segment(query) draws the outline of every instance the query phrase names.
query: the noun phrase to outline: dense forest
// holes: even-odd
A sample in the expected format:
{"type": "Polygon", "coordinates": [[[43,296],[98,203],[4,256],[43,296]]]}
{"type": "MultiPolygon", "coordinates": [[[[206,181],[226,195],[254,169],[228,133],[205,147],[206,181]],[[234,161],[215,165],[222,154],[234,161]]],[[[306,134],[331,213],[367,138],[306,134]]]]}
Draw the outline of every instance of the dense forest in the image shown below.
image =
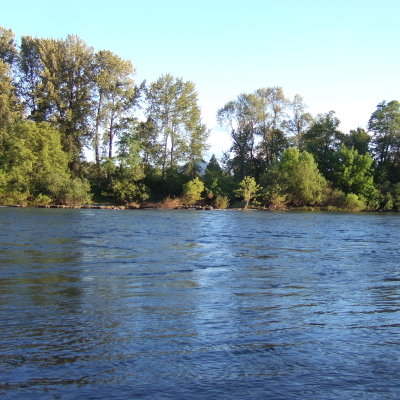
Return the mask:
{"type": "Polygon", "coordinates": [[[0,204],[20,204],[35,205],[58,204],[76,205],[89,202],[123,204],[165,203],[186,205],[200,203],[220,208],[252,205],[271,209],[302,207],[336,210],[400,210],[400,102],[380,102],[368,121],[368,131],[358,128],[347,133],[339,131],[340,122],[333,110],[313,117],[309,112],[300,94],[289,100],[280,87],[269,87],[242,94],[220,107],[216,119],[230,134],[231,146],[218,161],[214,155],[205,163],[210,132],[202,121],[195,84],[168,74],[162,75],[156,82],[136,84],[134,80],[135,70],[132,63],[107,50],[96,51],[77,36],[70,35],[65,39],[42,38],[23,36],[17,41],[13,31],[0,27],[0,204]],[[92,161],[87,160],[87,154],[93,154],[92,161]]]}

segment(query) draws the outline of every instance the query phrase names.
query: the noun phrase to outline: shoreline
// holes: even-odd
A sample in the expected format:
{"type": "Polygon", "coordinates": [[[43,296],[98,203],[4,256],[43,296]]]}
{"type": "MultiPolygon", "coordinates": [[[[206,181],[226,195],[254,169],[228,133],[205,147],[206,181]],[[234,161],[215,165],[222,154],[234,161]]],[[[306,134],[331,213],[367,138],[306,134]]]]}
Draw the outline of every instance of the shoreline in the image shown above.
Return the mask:
{"type": "Polygon", "coordinates": [[[74,209],[78,210],[82,209],[89,210],[133,210],[144,211],[148,210],[165,211],[177,210],[198,211],[255,211],[278,212],[324,212],[334,212],[357,213],[399,213],[396,211],[384,211],[356,210],[334,209],[326,207],[282,208],[278,209],[258,208],[232,208],[218,209],[210,207],[158,207],[154,206],[140,207],[135,206],[95,205],[70,206],[64,205],[27,205],[14,204],[10,205],[0,205],[0,208],[31,208],[54,209],[74,209]]]}

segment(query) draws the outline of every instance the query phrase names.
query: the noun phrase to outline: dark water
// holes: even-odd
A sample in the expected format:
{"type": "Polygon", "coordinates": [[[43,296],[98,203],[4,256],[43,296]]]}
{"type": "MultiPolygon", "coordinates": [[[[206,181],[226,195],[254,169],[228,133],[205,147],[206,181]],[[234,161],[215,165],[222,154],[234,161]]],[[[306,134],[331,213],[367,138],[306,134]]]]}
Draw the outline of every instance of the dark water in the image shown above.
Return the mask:
{"type": "Polygon", "coordinates": [[[203,399],[267,398],[272,399],[365,399],[400,399],[400,215],[372,214],[175,211],[62,210],[0,208],[0,395],[12,399],[98,399],[102,398],[203,399]]]}

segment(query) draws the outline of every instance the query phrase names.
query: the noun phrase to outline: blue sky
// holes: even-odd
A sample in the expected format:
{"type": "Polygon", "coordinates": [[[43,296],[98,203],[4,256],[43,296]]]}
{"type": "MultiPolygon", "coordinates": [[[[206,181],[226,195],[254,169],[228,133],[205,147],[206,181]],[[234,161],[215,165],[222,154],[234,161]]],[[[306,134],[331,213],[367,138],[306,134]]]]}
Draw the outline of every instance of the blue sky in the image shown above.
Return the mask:
{"type": "Polygon", "coordinates": [[[399,69],[400,65],[399,34],[400,1],[396,0],[277,0],[212,0],[117,0],[113,2],[101,0],[37,1],[13,0],[1,4],[0,25],[13,30],[17,37],[28,35],[43,37],[64,38],[69,34],[76,34],[97,50],[106,49],[132,61],[137,69],[136,82],[156,80],[163,72],[195,82],[199,94],[199,102],[203,112],[203,120],[212,131],[210,156],[214,151],[218,155],[230,145],[228,136],[216,123],[215,116],[217,109],[244,92],[251,92],[261,87],[281,86],[288,97],[292,98],[297,93],[302,95],[312,114],[335,110],[344,132],[366,125],[371,114],[382,100],[400,100],[399,69]]]}

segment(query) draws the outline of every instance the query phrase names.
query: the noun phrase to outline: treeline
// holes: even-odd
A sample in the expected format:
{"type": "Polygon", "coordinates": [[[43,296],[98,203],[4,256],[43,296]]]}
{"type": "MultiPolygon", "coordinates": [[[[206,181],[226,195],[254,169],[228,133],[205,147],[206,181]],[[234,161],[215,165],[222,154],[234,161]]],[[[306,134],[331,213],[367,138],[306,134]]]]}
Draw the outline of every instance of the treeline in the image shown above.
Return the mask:
{"type": "Polygon", "coordinates": [[[181,194],[183,185],[200,173],[199,167],[208,148],[207,141],[210,132],[202,122],[195,84],[168,74],[149,84],[136,85],[133,78],[135,73],[132,63],[107,50],[96,52],[79,37],[70,35],[65,39],[38,38],[23,36],[17,44],[12,31],[0,27],[0,194],[3,202],[48,202],[60,201],[72,203],[86,202],[90,191],[122,202],[142,201],[148,198],[157,199],[181,194]],[[93,151],[95,162],[87,162],[84,155],[88,151],[93,151]]]}
{"type": "Polygon", "coordinates": [[[345,135],[339,128],[340,122],[333,111],[313,116],[306,112],[306,107],[301,96],[296,95],[292,101],[286,98],[281,88],[262,88],[250,94],[242,94],[218,110],[217,117],[219,122],[229,130],[232,140],[232,146],[223,159],[224,168],[228,173],[244,183],[243,179],[254,188],[248,190],[252,197],[263,204],[273,208],[292,206],[297,207],[322,207],[326,209],[369,210],[400,210],[400,105],[399,101],[381,102],[371,116],[368,123],[368,131],[358,128],[345,135]],[[255,190],[257,183],[262,186],[255,190]]]}
{"type": "Polygon", "coordinates": [[[107,50],[96,51],[77,36],[70,35],[65,39],[39,38],[23,35],[17,43],[13,31],[0,27],[0,203],[57,204],[80,204],[94,200],[127,203],[157,202],[167,198],[180,198],[186,205],[200,201],[220,208],[241,200],[266,207],[324,207],[332,209],[398,210],[400,206],[400,104],[396,101],[380,103],[370,119],[367,132],[359,128],[346,135],[339,130],[339,121],[333,111],[315,116],[308,113],[302,98],[297,94],[292,101],[286,98],[281,88],[263,88],[249,94],[242,94],[219,109],[217,113],[218,122],[229,131],[233,144],[219,161],[213,156],[205,169],[204,159],[209,148],[207,142],[210,132],[202,122],[196,89],[194,83],[163,74],[156,82],[136,84],[134,80],[135,70],[132,63],[107,50]],[[92,151],[94,161],[87,161],[85,155],[92,151]]]}

